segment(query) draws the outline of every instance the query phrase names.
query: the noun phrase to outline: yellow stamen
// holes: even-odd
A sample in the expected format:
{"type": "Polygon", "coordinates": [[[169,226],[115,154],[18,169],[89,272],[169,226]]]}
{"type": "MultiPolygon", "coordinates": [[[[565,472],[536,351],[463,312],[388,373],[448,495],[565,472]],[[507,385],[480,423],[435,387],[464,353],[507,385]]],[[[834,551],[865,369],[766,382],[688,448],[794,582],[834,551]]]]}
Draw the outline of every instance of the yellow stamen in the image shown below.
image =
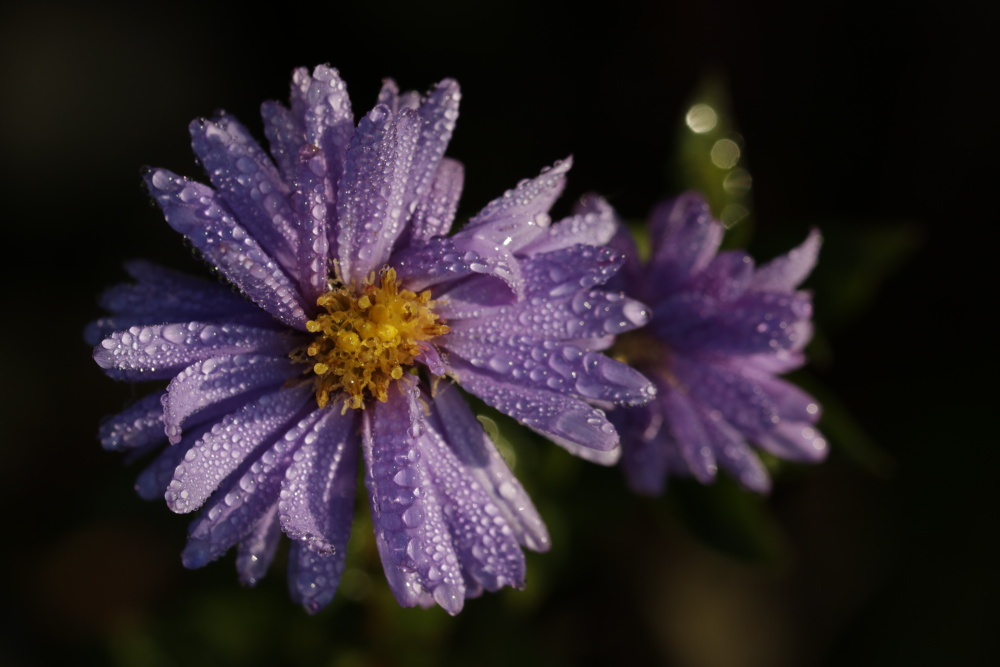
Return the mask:
{"type": "Polygon", "coordinates": [[[375,287],[373,274],[368,278],[359,297],[348,287],[338,287],[320,296],[316,303],[327,312],[306,323],[306,330],[318,335],[305,349],[305,357],[299,352],[292,357],[298,361],[311,361],[315,379],[317,401],[321,408],[342,391],[345,400],[343,409],[364,407],[365,393],[383,402],[387,400],[389,382],[400,379],[419,353],[418,341],[427,341],[450,331],[447,326],[438,322],[428,290],[419,294],[398,288],[395,269],[387,267],[381,271],[381,286],[375,287]]]}

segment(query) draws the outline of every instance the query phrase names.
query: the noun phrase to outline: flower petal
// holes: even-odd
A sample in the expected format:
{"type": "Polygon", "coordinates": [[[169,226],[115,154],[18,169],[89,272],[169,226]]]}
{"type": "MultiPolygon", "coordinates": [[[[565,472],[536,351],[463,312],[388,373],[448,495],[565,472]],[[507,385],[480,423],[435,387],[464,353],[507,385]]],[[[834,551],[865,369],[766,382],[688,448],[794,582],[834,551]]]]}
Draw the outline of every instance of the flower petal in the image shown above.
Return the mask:
{"type": "Polygon", "coordinates": [[[105,450],[115,451],[132,450],[164,442],[167,436],[164,431],[163,414],[161,398],[166,392],[160,391],[148,395],[140,399],[121,412],[103,420],[99,428],[99,439],[105,450]]]}
{"type": "Polygon", "coordinates": [[[776,291],[790,291],[795,289],[809,274],[816,264],[820,247],[822,243],[822,238],[818,229],[813,228],[804,242],[787,253],[758,268],[753,277],[751,284],[752,289],[776,291]]]}
{"type": "Polygon", "coordinates": [[[715,478],[717,467],[709,436],[706,432],[696,404],[689,395],[666,382],[661,382],[658,387],[664,413],[664,420],[677,447],[687,465],[688,471],[703,484],[715,478]]]}
{"type": "Polygon", "coordinates": [[[233,474],[229,476],[212,496],[189,528],[188,541],[182,553],[182,561],[187,568],[198,568],[221,556],[233,546],[250,535],[259,521],[277,503],[282,479],[292,460],[293,455],[325,413],[318,409],[307,415],[295,426],[268,446],[257,450],[243,461],[233,474]]]}
{"type": "Polygon", "coordinates": [[[289,551],[289,568],[288,575],[290,596],[294,602],[302,606],[310,613],[317,613],[331,602],[337,590],[345,565],[344,557],[340,553],[332,555],[322,555],[294,540],[289,551]]]}
{"type": "Polygon", "coordinates": [[[277,502],[270,509],[263,514],[249,534],[239,543],[237,552],[236,565],[239,582],[247,586],[254,586],[266,573],[273,561],[281,535],[280,525],[277,513],[277,502]]]}
{"type": "Polygon", "coordinates": [[[723,228],[720,223],[712,219],[707,204],[698,193],[687,193],[677,198],[663,203],[652,210],[650,224],[650,239],[652,246],[652,255],[649,265],[648,284],[660,294],[671,294],[692,275],[705,267],[715,254],[722,239],[723,228]]]}
{"type": "Polygon", "coordinates": [[[260,245],[264,252],[276,260],[287,270],[295,268],[294,252],[298,242],[288,198],[290,190],[269,157],[245,128],[235,119],[222,112],[211,121],[203,119],[193,121],[189,126],[193,148],[209,176],[217,194],[239,222],[260,245]]]}
{"type": "Polygon", "coordinates": [[[304,330],[307,319],[306,311],[313,308],[304,303],[297,287],[245,228],[236,222],[225,206],[211,189],[162,169],[157,169],[146,174],[146,182],[151,194],[160,206],[168,223],[192,242],[195,247],[225,276],[262,308],[279,320],[292,327],[304,330]]]}
{"type": "Polygon", "coordinates": [[[419,440],[424,428],[416,383],[405,379],[397,385],[406,393],[391,391],[387,403],[378,403],[365,410],[363,443],[366,462],[366,482],[372,502],[372,516],[378,548],[390,588],[402,606],[411,606],[436,601],[450,613],[457,613],[462,607],[465,590],[464,578],[451,541],[442,537],[449,535],[438,487],[431,480],[426,448],[419,440]],[[437,560],[433,559],[435,551],[440,554],[437,560]]]}
{"type": "Polygon", "coordinates": [[[508,467],[459,392],[453,385],[442,383],[434,394],[431,406],[442,434],[462,465],[465,475],[474,479],[489,495],[491,500],[499,507],[504,518],[514,531],[520,543],[534,551],[547,551],[551,543],[546,527],[520,483],[508,467]]]}
{"type": "Polygon", "coordinates": [[[526,336],[496,336],[464,335],[456,333],[442,341],[450,352],[463,358],[485,375],[489,375],[501,381],[596,401],[626,404],[646,403],[655,393],[652,383],[637,371],[598,352],[585,350],[573,344],[560,343],[550,339],[539,339],[526,336]]]}
{"type": "Polygon", "coordinates": [[[379,105],[363,117],[349,146],[338,198],[337,243],[341,275],[345,281],[359,288],[371,272],[378,270],[386,263],[395,242],[405,226],[404,201],[407,180],[420,130],[420,121],[414,111],[405,110],[395,117],[387,107],[379,105]]]}
{"type": "Polygon", "coordinates": [[[329,409],[320,411],[322,416],[304,437],[304,441],[281,482],[280,519],[283,530],[291,538],[321,555],[336,555],[343,560],[345,556],[354,510],[358,444],[357,423],[353,410],[346,414],[329,409]]]}
{"type": "Polygon", "coordinates": [[[301,373],[301,367],[293,365],[287,357],[274,357],[238,354],[229,356],[215,357],[191,365],[177,374],[169,384],[162,408],[165,431],[173,444],[181,439],[182,426],[190,419],[205,421],[220,417],[233,411],[241,404],[258,397],[262,391],[278,387],[301,373]]]}
{"type": "Polygon", "coordinates": [[[490,405],[549,438],[575,455],[605,465],[612,465],[620,455],[618,435],[602,410],[597,409],[578,399],[553,391],[525,387],[518,383],[499,380],[492,374],[481,371],[460,358],[452,358],[451,363],[454,375],[463,389],[477,396],[490,405]]]}
{"type": "Polygon", "coordinates": [[[410,226],[410,239],[418,241],[425,240],[448,233],[456,214],[464,182],[464,167],[460,162],[444,157],[439,163],[433,178],[427,190],[416,203],[410,226]]]}
{"type": "Polygon", "coordinates": [[[619,222],[613,209],[603,198],[590,194],[578,204],[576,214],[552,225],[541,234],[522,248],[520,252],[530,256],[554,251],[580,244],[595,246],[603,246],[608,244],[614,236],[619,222]]]}
{"type": "Polygon", "coordinates": [[[265,395],[215,424],[185,455],[183,460],[177,467],[165,495],[168,506],[176,513],[186,513],[197,509],[229,474],[233,472],[246,458],[259,448],[267,446],[301,416],[305,406],[312,398],[311,387],[306,384],[265,395]]]}
{"type": "Polygon", "coordinates": [[[763,449],[779,457],[794,461],[809,462],[817,462],[823,460],[828,452],[828,444],[825,438],[809,423],[802,422],[782,421],[768,432],[754,437],[755,442],[763,449]]]}
{"type": "Polygon", "coordinates": [[[408,181],[404,204],[408,207],[413,206],[427,197],[438,174],[438,169],[455,127],[461,95],[458,83],[453,79],[445,79],[436,85],[416,110],[420,121],[419,134],[408,181]]]}
{"type": "Polygon", "coordinates": [[[287,333],[238,325],[218,325],[200,322],[190,322],[140,327],[136,326],[126,331],[115,332],[95,347],[94,360],[109,376],[119,379],[141,380],[164,379],[172,377],[185,367],[197,361],[228,354],[250,354],[285,355],[290,351],[294,341],[287,333]]]}
{"type": "Polygon", "coordinates": [[[490,203],[478,214],[469,221],[461,231],[454,235],[454,239],[476,237],[505,248],[511,252],[517,252],[541,234],[551,223],[548,211],[565,186],[565,175],[572,165],[572,158],[567,158],[542,171],[538,177],[521,181],[516,187],[490,203]]]}
{"type": "Polygon", "coordinates": [[[522,295],[524,283],[518,262],[504,249],[477,239],[465,239],[457,242],[450,238],[436,237],[426,241],[413,244],[393,256],[391,263],[395,268],[401,282],[406,288],[416,292],[447,282],[480,274],[498,278],[507,284],[513,295],[522,295]]]}

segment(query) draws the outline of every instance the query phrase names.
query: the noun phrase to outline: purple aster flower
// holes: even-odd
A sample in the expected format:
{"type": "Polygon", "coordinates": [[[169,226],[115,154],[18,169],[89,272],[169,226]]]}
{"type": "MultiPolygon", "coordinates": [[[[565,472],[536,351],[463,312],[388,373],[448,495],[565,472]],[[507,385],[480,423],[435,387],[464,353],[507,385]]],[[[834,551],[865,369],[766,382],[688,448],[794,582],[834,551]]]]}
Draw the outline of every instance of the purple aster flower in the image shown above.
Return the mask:
{"type": "Polygon", "coordinates": [[[294,73],[290,109],[270,101],[261,107],[270,156],[236,120],[224,114],[190,124],[193,146],[214,188],[157,168],[146,173],[147,186],[172,227],[184,235],[234,289],[138,261],[126,267],[136,282],[109,289],[101,304],[112,314],[89,327],[96,362],[113,378],[130,381],[169,380],[166,389],[143,399],[102,424],[101,439],[106,448],[145,451],[170,441],[141,475],[136,486],[143,497],[164,496],[172,511],[201,511],[191,526],[182,562],[199,568],[236,545],[238,576],[251,585],[268,569],[282,531],[292,539],[289,574],[292,598],[314,612],[332,600],[342,571],[352,519],[359,444],[377,543],[388,581],[400,604],[462,609],[464,598],[525,582],[524,548],[546,551],[550,539],[538,514],[453,383],[581,456],[609,464],[618,456],[618,436],[600,407],[646,402],[656,391],[642,375],[601,353],[617,334],[647,322],[646,308],[634,300],[598,288],[618,270],[625,258],[605,246],[615,232],[613,212],[600,198],[585,199],[573,216],[552,225],[547,212],[563,187],[570,160],[558,163],[490,203],[459,232],[449,236],[463,182],[462,164],[443,156],[457,119],[459,85],[446,79],[422,97],[385,82],[376,105],[356,126],[344,84],[335,70],[323,66],[294,73]]]}
{"type": "Polygon", "coordinates": [[[748,443],[779,457],[797,461],[818,461],[826,455],[827,443],[813,426],[819,417],[818,403],[802,390],[775,376],[803,365],[803,349],[811,336],[811,294],[796,289],[816,263],[821,237],[814,229],[802,245],[758,269],[744,252],[717,252],[724,231],[699,194],[689,193],[655,207],[650,222],[651,259],[641,267],[633,243],[623,229],[613,243],[629,257],[617,280],[622,282],[629,294],[651,304],[653,315],[647,327],[619,339],[614,352],[653,379],[658,391],[656,398],[644,407],[616,410],[611,415],[623,437],[623,468],[633,489],[648,494],[663,493],[668,475],[692,476],[702,482],[713,481],[719,466],[749,488],[764,493],[771,487],[768,474],[748,443]]]}

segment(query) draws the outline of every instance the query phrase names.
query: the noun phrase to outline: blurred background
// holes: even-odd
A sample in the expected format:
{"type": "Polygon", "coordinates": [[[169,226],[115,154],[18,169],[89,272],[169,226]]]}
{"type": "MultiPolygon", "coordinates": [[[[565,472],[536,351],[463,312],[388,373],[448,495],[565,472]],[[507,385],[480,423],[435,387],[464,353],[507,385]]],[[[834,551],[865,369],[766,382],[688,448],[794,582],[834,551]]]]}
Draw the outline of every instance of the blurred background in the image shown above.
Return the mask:
{"type": "Polygon", "coordinates": [[[341,667],[448,665],[677,665],[681,667],[986,664],[997,654],[994,479],[997,439],[985,422],[997,396],[992,384],[994,333],[985,320],[996,301],[987,231],[995,226],[998,143],[991,50],[998,18],[970,0],[949,3],[947,9],[905,2],[614,2],[593,11],[522,0],[426,3],[286,4],[261,10],[186,3],[7,3],[0,12],[0,140],[5,236],[2,402],[3,613],[0,656],[2,665],[303,665],[341,667]],[[498,421],[514,464],[553,534],[552,552],[529,556],[528,588],[468,601],[461,615],[399,608],[390,595],[376,555],[366,505],[360,507],[341,590],[329,608],[312,617],[287,600],[282,558],[255,590],[238,586],[231,556],[195,572],[182,569],[179,557],[189,519],[137,498],[131,488],[140,468],[99,449],[96,423],[148,390],[114,382],[101,375],[80,335],[102,289],[125,278],[122,261],[140,256],[192,271],[204,271],[152,206],[139,181],[142,165],[162,166],[199,179],[185,126],[223,107],[261,136],[260,101],[287,98],[291,69],[323,63],[340,68],[358,114],[371,107],[384,76],[421,91],[448,75],[463,86],[462,114],[449,154],[466,164],[465,217],[540,168],[572,153],[575,163],[558,215],[584,192],[599,191],[630,221],[641,222],[654,202],[695,185],[706,190],[737,241],[763,261],[797,244],[815,224],[827,238],[818,268],[806,284],[815,292],[818,329],[811,367],[793,378],[822,398],[832,454],[822,466],[777,466],[771,496],[756,498],[724,479],[708,489],[677,481],[661,499],[630,495],[619,471],[583,463],[498,421]]]}

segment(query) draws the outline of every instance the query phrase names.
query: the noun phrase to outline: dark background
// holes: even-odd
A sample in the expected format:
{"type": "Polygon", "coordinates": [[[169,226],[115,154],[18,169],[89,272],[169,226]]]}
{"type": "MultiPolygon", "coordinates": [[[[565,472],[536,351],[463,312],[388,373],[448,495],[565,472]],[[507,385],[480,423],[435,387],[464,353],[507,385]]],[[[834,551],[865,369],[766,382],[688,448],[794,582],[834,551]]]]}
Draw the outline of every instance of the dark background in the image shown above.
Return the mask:
{"type": "Polygon", "coordinates": [[[990,231],[997,222],[996,18],[966,0],[934,8],[917,3],[612,2],[599,12],[512,0],[482,3],[471,13],[467,3],[282,3],[261,11],[177,3],[126,4],[15,3],[0,11],[0,147],[5,239],[2,409],[3,609],[0,663],[149,665],[294,664],[353,666],[462,664],[743,666],[984,664],[997,652],[994,483],[997,439],[985,420],[995,402],[993,330],[985,322],[996,306],[990,231]],[[330,608],[312,618],[288,602],[279,563],[255,591],[238,587],[229,557],[198,572],[183,571],[178,558],[188,520],[134,496],[131,487],[138,469],[99,449],[95,425],[145,390],[109,381],[95,367],[80,334],[102,288],[125,278],[121,262],[134,256],[201,270],[141,190],[139,169],[148,163],[200,178],[185,132],[188,121],[225,107],[261,137],[258,106],[263,99],[286,100],[291,69],[325,62],[341,69],[358,114],[371,107],[383,76],[421,91],[446,75],[463,84],[462,115],[449,153],[466,164],[465,216],[517,182],[572,152],[576,161],[560,211],[584,191],[601,191],[629,220],[641,220],[653,203],[682,186],[671,166],[683,131],[682,116],[707,75],[725,81],[754,181],[753,250],[765,258],[798,243],[810,225],[820,225],[828,242],[813,278],[820,331],[813,368],[799,379],[825,399],[833,453],[821,467],[782,467],[773,494],[760,500],[721,482],[708,492],[681,482],[660,500],[629,495],[618,472],[575,462],[550,445],[519,444],[517,468],[553,533],[553,550],[529,560],[529,588],[472,600],[454,620],[439,610],[400,610],[388,595],[362,509],[342,590],[330,608]]]}

